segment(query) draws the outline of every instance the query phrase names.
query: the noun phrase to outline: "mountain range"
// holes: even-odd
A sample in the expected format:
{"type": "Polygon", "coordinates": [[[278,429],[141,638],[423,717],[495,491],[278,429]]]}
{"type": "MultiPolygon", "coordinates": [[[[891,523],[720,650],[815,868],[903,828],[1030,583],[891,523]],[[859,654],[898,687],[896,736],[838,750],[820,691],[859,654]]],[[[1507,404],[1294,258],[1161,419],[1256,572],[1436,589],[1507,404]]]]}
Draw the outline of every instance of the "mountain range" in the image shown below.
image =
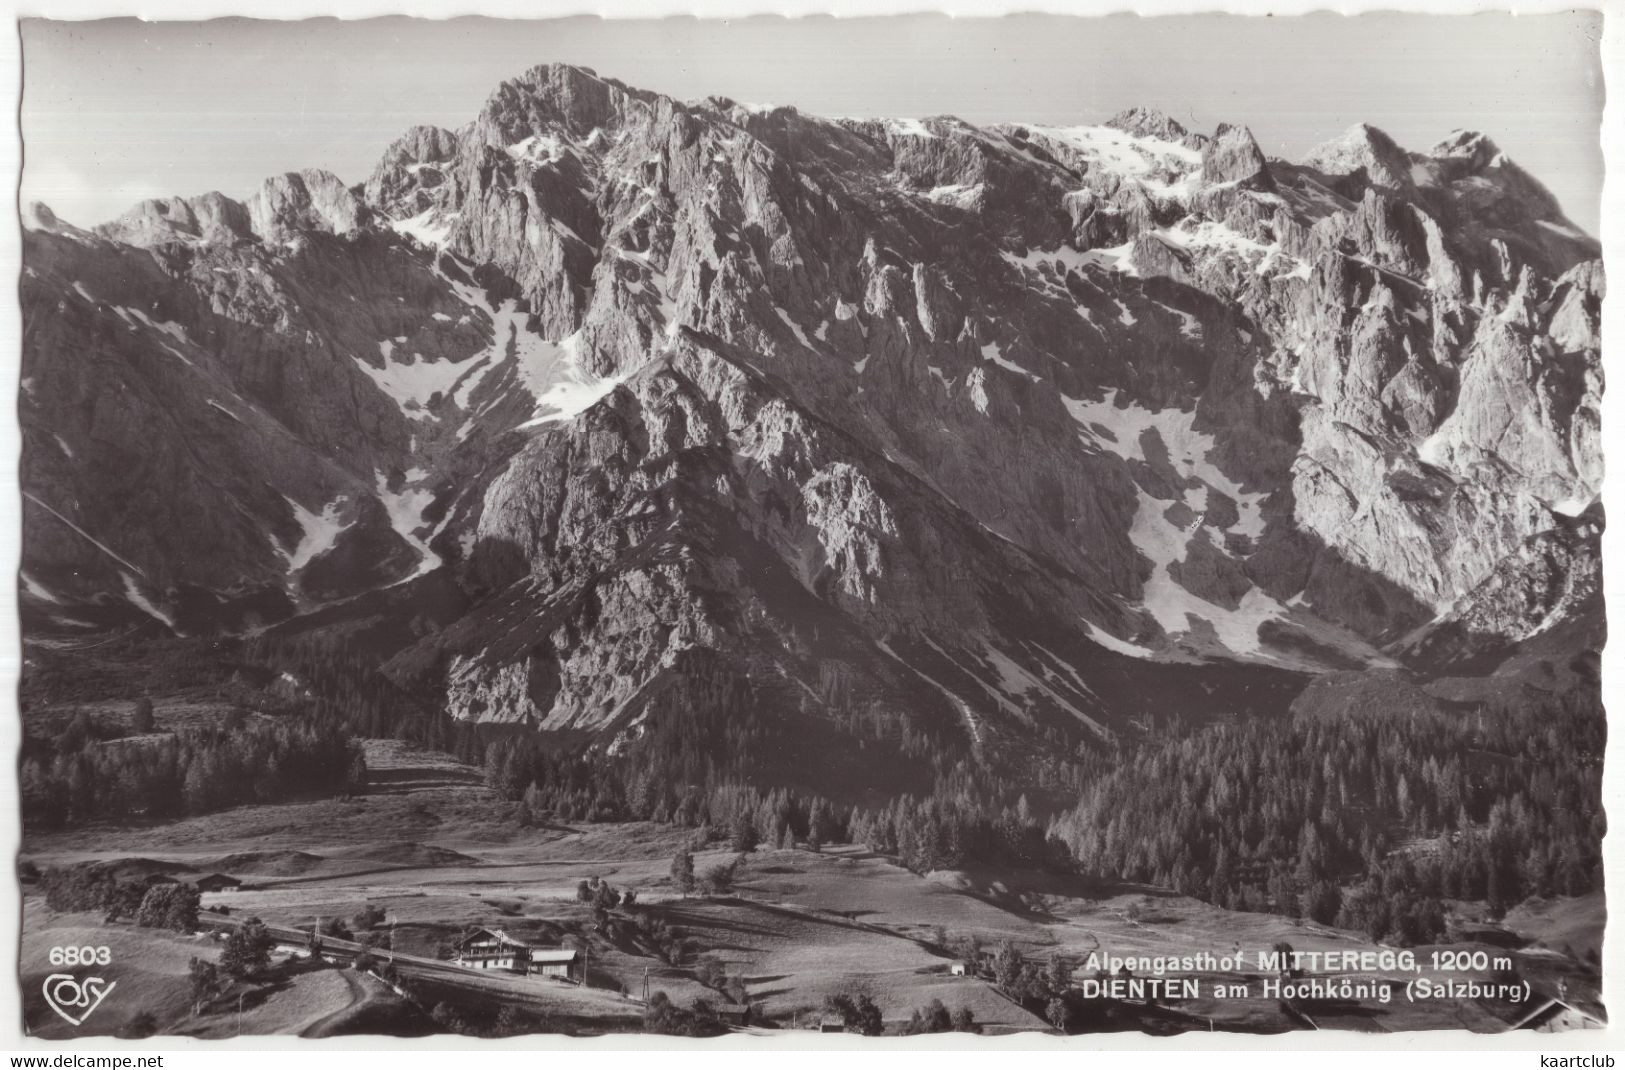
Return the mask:
{"type": "Polygon", "coordinates": [[[1533,649],[1568,657],[1600,643],[1600,248],[1486,135],[1461,131],[1419,153],[1362,124],[1295,161],[1268,158],[1241,125],[1197,134],[1160,112],[1135,108],[1096,126],[971,125],[954,118],[834,120],[719,98],[684,103],[566,65],[542,65],[502,84],[467,127],[409,129],[357,186],[319,169],[274,176],[244,202],[216,193],[143,202],[116,221],[85,231],[30,205],[22,234],[24,634],[78,636],[119,628],[185,636],[333,636],[459,720],[522,726],[613,753],[666,720],[748,707],[770,727],[766,778],[815,786],[841,778],[842,755],[926,733],[1008,770],[1057,749],[1110,745],[1162,718],[1281,713],[1334,682],[1442,676],[1502,679],[1533,649]]]}

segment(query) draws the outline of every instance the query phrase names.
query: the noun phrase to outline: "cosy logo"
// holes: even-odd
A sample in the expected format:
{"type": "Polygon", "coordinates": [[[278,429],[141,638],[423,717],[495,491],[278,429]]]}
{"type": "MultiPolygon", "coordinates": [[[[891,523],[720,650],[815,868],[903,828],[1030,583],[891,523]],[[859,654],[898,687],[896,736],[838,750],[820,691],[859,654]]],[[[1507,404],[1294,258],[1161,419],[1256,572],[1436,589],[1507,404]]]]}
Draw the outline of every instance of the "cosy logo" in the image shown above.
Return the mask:
{"type": "Polygon", "coordinates": [[[80,982],[72,974],[58,973],[47,976],[43,985],[44,997],[54,1011],[71,1025],[80,1026],[101,1003],[117,984],[98,977],[90,977],[80,982]]]}

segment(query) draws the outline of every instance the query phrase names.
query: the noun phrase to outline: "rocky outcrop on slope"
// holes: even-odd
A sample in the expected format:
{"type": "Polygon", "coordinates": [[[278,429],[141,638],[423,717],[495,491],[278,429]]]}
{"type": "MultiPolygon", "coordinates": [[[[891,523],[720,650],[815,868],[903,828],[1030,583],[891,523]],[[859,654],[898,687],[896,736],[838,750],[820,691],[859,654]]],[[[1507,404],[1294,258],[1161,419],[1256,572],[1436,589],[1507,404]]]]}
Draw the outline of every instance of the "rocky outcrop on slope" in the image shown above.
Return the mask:
{"type": "Polygon", "coordinates": [[[364,190],[365,202],[397,220],[409,219],[433,208],[436,202],[436,193],[449,179],[448,173],[455,161],[459,146],[458,135],[434,126],[418,126],[412,128],[390,145],[378,163],[364,190]]]}
{"type": "Polygon", "coordinates": [[[1211,141],[1203,147],[1201,176],[1204,182],[1215,184],[1253,184],[1261,188],[1267,188],[1270,181],[1269,168],[1264,156],[1249,129],[1221,124],[1211,141]]]}
{"type": "Polygon", "coordinates": [[[172,242],[193,242],[228,245],[253,238],[253,227],[247,206],[216,192],[190,198],[176,198],[145,200],[114,222],[96,228],[96,233],[106,239],[135,246],[150,247],[172,242]]]}
{"type": "Polygon", "coordinates": [[[311,232],[341,235],[353,233],[363,224],[367,210],[356,195],[334,175],[327,171],[309,169],[267,179],[247,204],[251,225],[256,235],[268,243],[285,243],[311,232]]]}

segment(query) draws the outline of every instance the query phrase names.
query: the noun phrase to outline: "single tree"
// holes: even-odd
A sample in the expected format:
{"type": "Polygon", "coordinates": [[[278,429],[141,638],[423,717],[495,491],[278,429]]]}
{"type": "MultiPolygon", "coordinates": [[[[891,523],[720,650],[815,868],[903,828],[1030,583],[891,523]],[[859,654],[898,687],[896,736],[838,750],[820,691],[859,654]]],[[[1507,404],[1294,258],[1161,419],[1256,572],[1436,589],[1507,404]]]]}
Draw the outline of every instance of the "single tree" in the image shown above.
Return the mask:
{"type": "Polygon", "coordinates": [[[1001,944],[994,960],[994,969],[995,979],[1000,988],[1008,995],[1015,995],[1020,984],[1024,965],[1023,956],[1008,939],[1001,944]]]}
{"type": "Polygon", "coordinates": [[[369,786],[369,772],[364,752],[359,745],[352,744],[352,750],[346,772],[345,785],[346,794],[351,795],[366,794],[369,786]]]}
{"type": "Polygon", "coordinates": [[[950,1032],[953,1027],[952,1016],[940,999],[933,999],[930,1003],[913,1011],[905,1032],[912,1035],[950,1032]]]}
{"type": "Polygon", "coordinates": [[[175,883],[155,885],[146,890],[136,914],[136,922],[140,927],[169,929],[179,932],[190,932],[196,929],[200,904],[200,892],[191,884],[175,883]]]}
{"type": "Polygon", "coordinates": [[[146,695],[136,700],[133,708],[131,726],[134,734],[148,734],[154,731],[155,723],[154,705],[152,699],[146,695]]]}
{"type": "Polygon", "coordinates": [[[681,850],[674,856],[670,872],[673,885],[677,887],[681,894],[685,897],[693,891],[695,886],[695,874],[693,856],[686,848],[681,850]]]}
{"type": "Polygon", "coordinates": [[[955,954],[964,962],[969,970],[974,973],[981,959],[981,940],[975,934],[967,933],[953,939],[949,945],[955,954]]]}
{"type": "Polygon", "coordinates": [[[603,915],[619,906],[621,902],[621,894],[607,881],[599,880],[591,889],[591,902],[596,914],[603,915]]]}
{"type": "Polygon", "coordinates": [[[736,874],[737,862],[722,863],[708,868],[699,881],[701,891],[707,895],[725,895],[732,890],[736,874]]]}
{"type": "Polygon", "coordinates": [[[1046,982],[1051,993],[1057,996],[1065,994],[1071,986],[1072,969],[1071,964],[1058,952],[1051,954],[1046,967],[1046,982]]]}
{"type": "Polygon", "coordinates": [[[721,986],[726,976],[725,968],[722,962],[714,956],[708,954],[701,957],[694,967],[694,977],[702,985],[708,988],[717,988],[721,986]]]}
{"type": "Polygon", "coordinates": [[[114,923],[126,917],[136,917],[149,887],[137,881],[115,881],[107,887],[103,902],[105,923],[114,923]]]}
{"type": "Polygon", "coordinates": [[[757,830],[752,816],[742,809],[735,817],[731,826],[730,845],[732,850],[743,853],[755,850],[759,841],[757,830]]]}
{"type": "Polygon", "coordinates": [[[269,965],[271,949],[275,942],[260,919],[252,918],[237,927],[228,935],[219,963],[220,967],[230,978],[241,979],[255,977],[269,965]]]}
{"type": "Polygon", "coordinates": [[[326,918],[320,922],[321,934],[343,940],[353,940],[354,934],[347,924],[339,917],[326,918]]]}
{"type": "Polygon", "coordinates": [[[215,963],[194,956],[189,963],[189,974],[193,1016],[200,1014],[205,1005],[224,991],[228,982],[215,963]]]}
{"type": "Polygon", "coordinates": [[[827,996],[824,1006],[826,1012],[840,1018],[847,1032],[868,1036],[880,1036],[883,1030],[882,1012],[867,994],[852,996],[841,992],[827,996]]]}
{"type": "Polygon", "coordinates": [[[351,926],[355,931],[370,930],[374,929],[384,922],[386,914],[382,908],[375,904],[367,904],[351,918],[351,926]]]}

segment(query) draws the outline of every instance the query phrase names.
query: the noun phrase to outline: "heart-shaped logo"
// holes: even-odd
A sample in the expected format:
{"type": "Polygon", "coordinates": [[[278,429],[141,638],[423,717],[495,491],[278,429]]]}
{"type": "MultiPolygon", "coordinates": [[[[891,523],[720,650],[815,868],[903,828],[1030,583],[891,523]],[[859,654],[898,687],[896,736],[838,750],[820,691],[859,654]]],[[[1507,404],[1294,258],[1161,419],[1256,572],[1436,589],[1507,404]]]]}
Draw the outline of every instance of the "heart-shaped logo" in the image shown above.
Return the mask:
{"type": "Polygon", "coordinates": [[[43,985],[44,998],[57,1014],[72,1025],[80,1026],[101,1003],[117,984],[98,977],[89,977],[80,981],[70,974],[59,973],[48,976],[43,985]]]}

